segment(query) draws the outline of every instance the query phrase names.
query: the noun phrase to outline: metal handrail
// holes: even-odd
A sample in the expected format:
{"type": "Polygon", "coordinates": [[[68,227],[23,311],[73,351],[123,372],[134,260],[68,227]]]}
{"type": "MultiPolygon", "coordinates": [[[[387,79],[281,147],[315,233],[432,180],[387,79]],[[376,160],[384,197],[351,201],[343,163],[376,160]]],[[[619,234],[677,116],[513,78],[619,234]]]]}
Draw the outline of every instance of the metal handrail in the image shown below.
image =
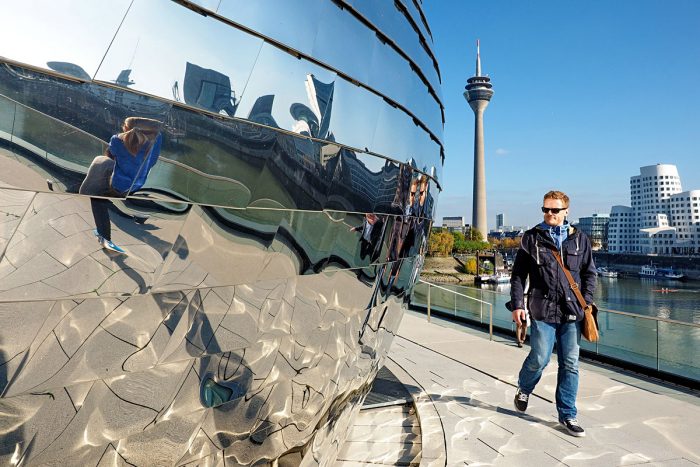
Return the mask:
{"type": "Polygon", "coordinates": [[[493,304],[482,300],[480,300],[444,287],[436,285],[426,281],[419,279],[418,282],[423,283],[428,285],[427,310],[427,318],[429,323],[431,315],[430,298],[430,291],[431,287],[435,287],[439,289],[444,290],[453,294],[458,295],[463,297],[480,303],[489,306],[489,340],[493,341],[493,304]]]}
{"type": "MultiPolygon", "coordinates": [[[[108,147],[108,142],[75,126],[54,117],[13,99],[1,93],[0,98],[5,99],[15,105],[20,106],[29,111],[55,122],[60,123],[63,127],[67,127],[71,130],[79,133],[83,136],[93,140],[105,147],[108,147]]],[[[219,175],[210,174],[201,171],[193,167],[176,160],[163,156],[159,156],[159,161],[177,166],[183,169],[191,172],[199,176],[213,180],[223,181],[229,183],[241,184],[240,182],[232,178],[219,175]]],[[[59,159],[61,157],[53,156],[59,159]]],[[[181,199],[177,201],[183,202],[181,199]]]]}
{"type": "MultiPolygon", "coordinates": [[[[656,361],[656,370],[661,372],[660,340],[661,336],[660,328],[658,324],[659,322],[677,325],[682,325],[688,328],[696,329],[700,328],[700,324],[653,316],[642,315],[623,311],[611,310],[600,307],[599,311],[608,313],[611,315],[619,315],[628,318],[637,318],[649,320],[658,323],[654,326],[656,333],[656,351],[655,355],[656,361]]],[[[428,285],[427,301],[428,311],[428,320],[430,320],[430,309],[431,305],[430,294],[431,287],[436,287],[456,295],[470,299],[480,303],[486,303],[489,307],[490,314],[489,331],[489,340],[493,339],[492,335],[493,317],[493,304],[482,300],[477,299],[448,288],[439,286],[423,280],[418,281],[428,285]]],[[[471,289],[474,290],[485,291],[493,293],[493,295],[507,296],[508,295],[494,290],[480,289],[471,289]]],[[[596,354],[607,355],[598,348],[599,342],[596,342],[594,353],[596,354]]],[[[456,302],[455,304],[455,314],[457,313],[456,302]]]]}
{"type": "MultiPolygon", "coordinates": [[[[603,311],[608,313],[615,314],[656,321],[700,328],[700,323],[694,323],[690,322],[658,317],[653,316],[615,310],[598,307],[598,312],[603,311]]],[[[478,289],[480,291],[508,297],[508,295],[494,290],[484,289],[478,289]]],[[[453,291],[454,293],[462,295],[459,292],[453,291]]],[[[465,286],[457,286],[460,287],[467,287],[465,286]]],[[[443,288],[449,291],[450,289],[443,288]]]]}

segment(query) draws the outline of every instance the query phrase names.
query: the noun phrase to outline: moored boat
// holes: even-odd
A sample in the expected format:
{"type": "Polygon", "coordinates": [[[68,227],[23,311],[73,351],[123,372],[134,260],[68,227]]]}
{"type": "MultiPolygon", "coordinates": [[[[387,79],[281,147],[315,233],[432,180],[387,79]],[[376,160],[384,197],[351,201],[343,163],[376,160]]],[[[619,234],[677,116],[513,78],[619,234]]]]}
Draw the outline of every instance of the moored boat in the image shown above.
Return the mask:
{"type": "Polygon", "coordinates": [[[672,267],[664,268],[659,268],[652,264],[642,266],[639,273],[641,277],[653,278],[658,279],[681,280],[685,279],[685,275],[681,273],[676,272],[672,267]]]}
{"type": "Polygon", "coordinates": [[[617,278],[619,274],[617,271],[611,270],[605,267],[601,267],[596,271],[598,271],[598,275],[602,277],[613,278],[617,278]]]}
{"type": "Polygon", "coordinates": [[[510,281],[510,275],[504,272],[499,272],[499,273],[492,275],[488,278],[486,282],[488,283],[497,284],[502,284],[509,283],[510,281]]]}

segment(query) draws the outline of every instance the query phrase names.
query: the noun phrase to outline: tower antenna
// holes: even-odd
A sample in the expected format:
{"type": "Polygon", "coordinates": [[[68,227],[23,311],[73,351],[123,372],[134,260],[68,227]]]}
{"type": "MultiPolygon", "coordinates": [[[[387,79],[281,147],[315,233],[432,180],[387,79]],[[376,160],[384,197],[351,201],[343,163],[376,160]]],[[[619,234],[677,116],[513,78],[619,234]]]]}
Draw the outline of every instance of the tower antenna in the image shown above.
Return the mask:
{"type": "Polygon", "coordinates": [[[477,47],[476,68],[476,75],[474,76],[481,76],[481,71],[480,50],[480,41],[478,38],[476,43],[477,47]]]}

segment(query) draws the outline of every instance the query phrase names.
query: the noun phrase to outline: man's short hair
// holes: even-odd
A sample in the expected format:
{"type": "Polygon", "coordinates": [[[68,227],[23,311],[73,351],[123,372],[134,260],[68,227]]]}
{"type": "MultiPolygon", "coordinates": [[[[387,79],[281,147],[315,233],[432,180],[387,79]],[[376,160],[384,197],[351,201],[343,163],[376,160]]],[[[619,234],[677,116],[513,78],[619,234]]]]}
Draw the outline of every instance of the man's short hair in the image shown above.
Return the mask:
{"type": "Polygon", "coordinates": [[[569,207],[569,197],[564,193],[560,191],[553,190],[546,193],[543,198],[543,201],[549,199],[561,200],[564,205],[565,209],[569,207]]]}

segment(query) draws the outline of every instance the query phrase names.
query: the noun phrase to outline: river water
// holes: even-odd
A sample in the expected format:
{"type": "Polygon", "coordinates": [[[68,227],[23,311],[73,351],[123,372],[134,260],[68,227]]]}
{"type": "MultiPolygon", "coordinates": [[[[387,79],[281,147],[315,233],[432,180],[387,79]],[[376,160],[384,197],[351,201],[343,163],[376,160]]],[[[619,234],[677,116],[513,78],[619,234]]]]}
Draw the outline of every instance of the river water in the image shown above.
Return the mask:
{"type": "MultiPolygon", "coordinates": [[[[599,318],[601,337],[598,343],[581,342],[582,347],[586,350],[691,379],[700,383],[700,281],[683,282],[632,277],[611,278],[597,277],[598,284],[595,294],[595,301],[601,311],[599,318]],[[646,318],[647,316],[673,321],[662,321],[646,318]]],[[[505,329],[513,329],[511,315],[504,305],[509,300],[510,284],[486,285],[469,287],[449,285],[430,287],[425,283],[418,283],[414,290],[411,302],[424,306],[431,291],[429,299],[433,310],[485,323],[489,322],[489,312],[493,310],[493,325],[505,329]]]]}
{"type": "MultiPolygon", "coordinates": [[[[634,277],[626,277],[614,278],[598,277],[598,282],[595,294],[595,301],[599,308],[643,315],[692,323],[700,324],[700,282],[696,281],[685,282],[634,277]]],[[[481,288],[493,290],[500,293],[509,294],[510,290],[510,284],[501,285],[482,285],[481,288]]]]}

